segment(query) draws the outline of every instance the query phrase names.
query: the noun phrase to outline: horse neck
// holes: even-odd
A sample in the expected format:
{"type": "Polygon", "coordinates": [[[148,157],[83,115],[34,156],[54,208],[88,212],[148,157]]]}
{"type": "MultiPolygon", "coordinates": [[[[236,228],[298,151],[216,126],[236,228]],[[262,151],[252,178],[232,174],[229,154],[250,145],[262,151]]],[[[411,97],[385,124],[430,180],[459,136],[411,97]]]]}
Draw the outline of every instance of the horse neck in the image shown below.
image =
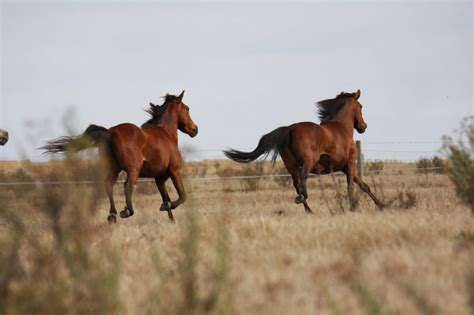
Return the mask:
{"type": "Polygon", "coordinates": [[[177,114],[171,111],[166,111],[163,115],[158,124],[161,128],[165,129],[176,141],[177,144],[178,136],[178,119],[177,114]]]}
{"type": "Polygon", "coordinates": [[[336,121],[340,122],[347,130],[351,136],[352,137],[354,133],[354,115],[349,106],[343,106],[338,112],[335,116],[333,120],[336,121]]]}

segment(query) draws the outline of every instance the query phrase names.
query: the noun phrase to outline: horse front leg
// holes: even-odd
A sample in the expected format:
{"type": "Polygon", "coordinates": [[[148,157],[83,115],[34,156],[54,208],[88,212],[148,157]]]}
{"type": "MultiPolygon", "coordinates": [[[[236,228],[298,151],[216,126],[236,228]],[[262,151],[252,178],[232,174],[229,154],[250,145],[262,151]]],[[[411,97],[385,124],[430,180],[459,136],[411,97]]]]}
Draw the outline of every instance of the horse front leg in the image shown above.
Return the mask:
{"type": "Polygon", "coordinates": [[[187,198],[187,195],[184,189],[184,186],[180,171],[171,174],[171,178],[176,190],[178,194],[178,199],[175,201],[171,202],[171,209],[174,209],[185,202],[187,198]]]}
{"type": "Polygon", "coordinates": [[[166,189],[166,178],[165,180],[157,178],[155,178],[155,182],[160,193],[162,198],[163,203],[160,207],[160,211],[166,211],[168,212],[168,216],[170,221],[173,222],[175,221],[171,208],[171,200],[168,193],[166,189]]]}

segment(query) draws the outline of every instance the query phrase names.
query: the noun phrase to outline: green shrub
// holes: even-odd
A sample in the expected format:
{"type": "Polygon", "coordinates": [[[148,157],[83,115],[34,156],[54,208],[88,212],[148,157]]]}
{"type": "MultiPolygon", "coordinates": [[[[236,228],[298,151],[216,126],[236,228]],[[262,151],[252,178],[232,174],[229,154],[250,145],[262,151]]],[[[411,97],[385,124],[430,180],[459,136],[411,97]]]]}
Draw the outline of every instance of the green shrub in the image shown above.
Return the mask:
{"type": "Polygon", "coordinates": [[[444,136],[443,140],[444,144],[443,147],[450,162],[450,166],[448,170],[448,174],[455,187],[457,196],[472,208],[470,209],[474,215],[474,164],[473,160],[474,154],[474,116],[469,116],[462,121],[461,126],[457,132],[457,139],[455,142],[450,136],[444,136]]]}

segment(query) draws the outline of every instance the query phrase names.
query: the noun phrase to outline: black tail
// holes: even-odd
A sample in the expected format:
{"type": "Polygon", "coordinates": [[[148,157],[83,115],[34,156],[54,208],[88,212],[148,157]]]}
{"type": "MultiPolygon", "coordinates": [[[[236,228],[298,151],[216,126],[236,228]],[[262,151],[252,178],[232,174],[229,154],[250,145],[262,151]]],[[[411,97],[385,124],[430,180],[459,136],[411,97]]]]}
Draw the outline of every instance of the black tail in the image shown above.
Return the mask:
{"type": "Polygon", "coordinates": [[[100,144],[109,143],[111,138],[110,131],[104,127],[99,126],[95,125],[90,125],[83,134],[77,137],[72,137],[66,136],[55,139],[47,142],[45,146],[38,148],[44,150],[43,154],[53,154],[67,152],[78,152],[85,149],[99,146],[100,144]]]}
{"type": "Polygon", "coordinates": [[[285,145],[288,145],[290,141],[290,131],[289,127],[280,127],[265,135],[261,137],[257,146],[252,152],[245,152],[234,150],[233,149],[224,151],[225,156],[232,160],[241,163],[247,163],[252,162],[264,154],[264,160],[271,152],[272,154],[271,162],[275,163],[279,153],[285,145]]]}

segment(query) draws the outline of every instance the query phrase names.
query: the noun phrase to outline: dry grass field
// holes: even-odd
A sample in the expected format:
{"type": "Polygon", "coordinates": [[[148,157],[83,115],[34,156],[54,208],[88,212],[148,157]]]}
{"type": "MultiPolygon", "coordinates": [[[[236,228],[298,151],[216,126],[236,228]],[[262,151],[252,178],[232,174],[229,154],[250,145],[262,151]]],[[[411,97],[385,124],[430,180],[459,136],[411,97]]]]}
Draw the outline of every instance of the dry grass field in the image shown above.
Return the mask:
{"type": "MultiPolygon", "coordinates": [[[[161,200],[151,183],[140,183],[134,199],[136,214],[110,227],[107,223],[108,201],[102,188],[94,185],[65,185],[0,187],[0,314],[326,314],[474,314],[474,218],[469,208],[459,201],[447,176],[443,174],[420,174],[410,170],[414,164],[388,163],[384,167],[385,173],[367,175],[365,179],[382,199],[395,201],[381,213],[366,195],[358,192],[359,204],[357,212],[350,212],[344,176],[313,177],[309,179],[309,202],[316,214],[306,215],[302,206],[293,204],[295,193],[287,178],[207,180],[188,178],[185,183],[190,197],[186,204],[174,211],[177,222],[173,224],[168,221],[166,213],[158,211],[161,200]]],[[[64,180],[98,172],[72,171],[63,165],[70,162],[52,162],[48,164],[0,164],[0,183],[15,173],[18,178],[52,180],[64,180]]],[[[189,162],[186,171],[187,176],[212,177],[251,174],[250,170],[225,161],[189,162]]],[[[268,164],[253,165],[262,173],[281,173],[281,164],[272,170],[268,164]]],[[[121,186],[115,189],[118,207],[125,205],[121,186]]]]}

